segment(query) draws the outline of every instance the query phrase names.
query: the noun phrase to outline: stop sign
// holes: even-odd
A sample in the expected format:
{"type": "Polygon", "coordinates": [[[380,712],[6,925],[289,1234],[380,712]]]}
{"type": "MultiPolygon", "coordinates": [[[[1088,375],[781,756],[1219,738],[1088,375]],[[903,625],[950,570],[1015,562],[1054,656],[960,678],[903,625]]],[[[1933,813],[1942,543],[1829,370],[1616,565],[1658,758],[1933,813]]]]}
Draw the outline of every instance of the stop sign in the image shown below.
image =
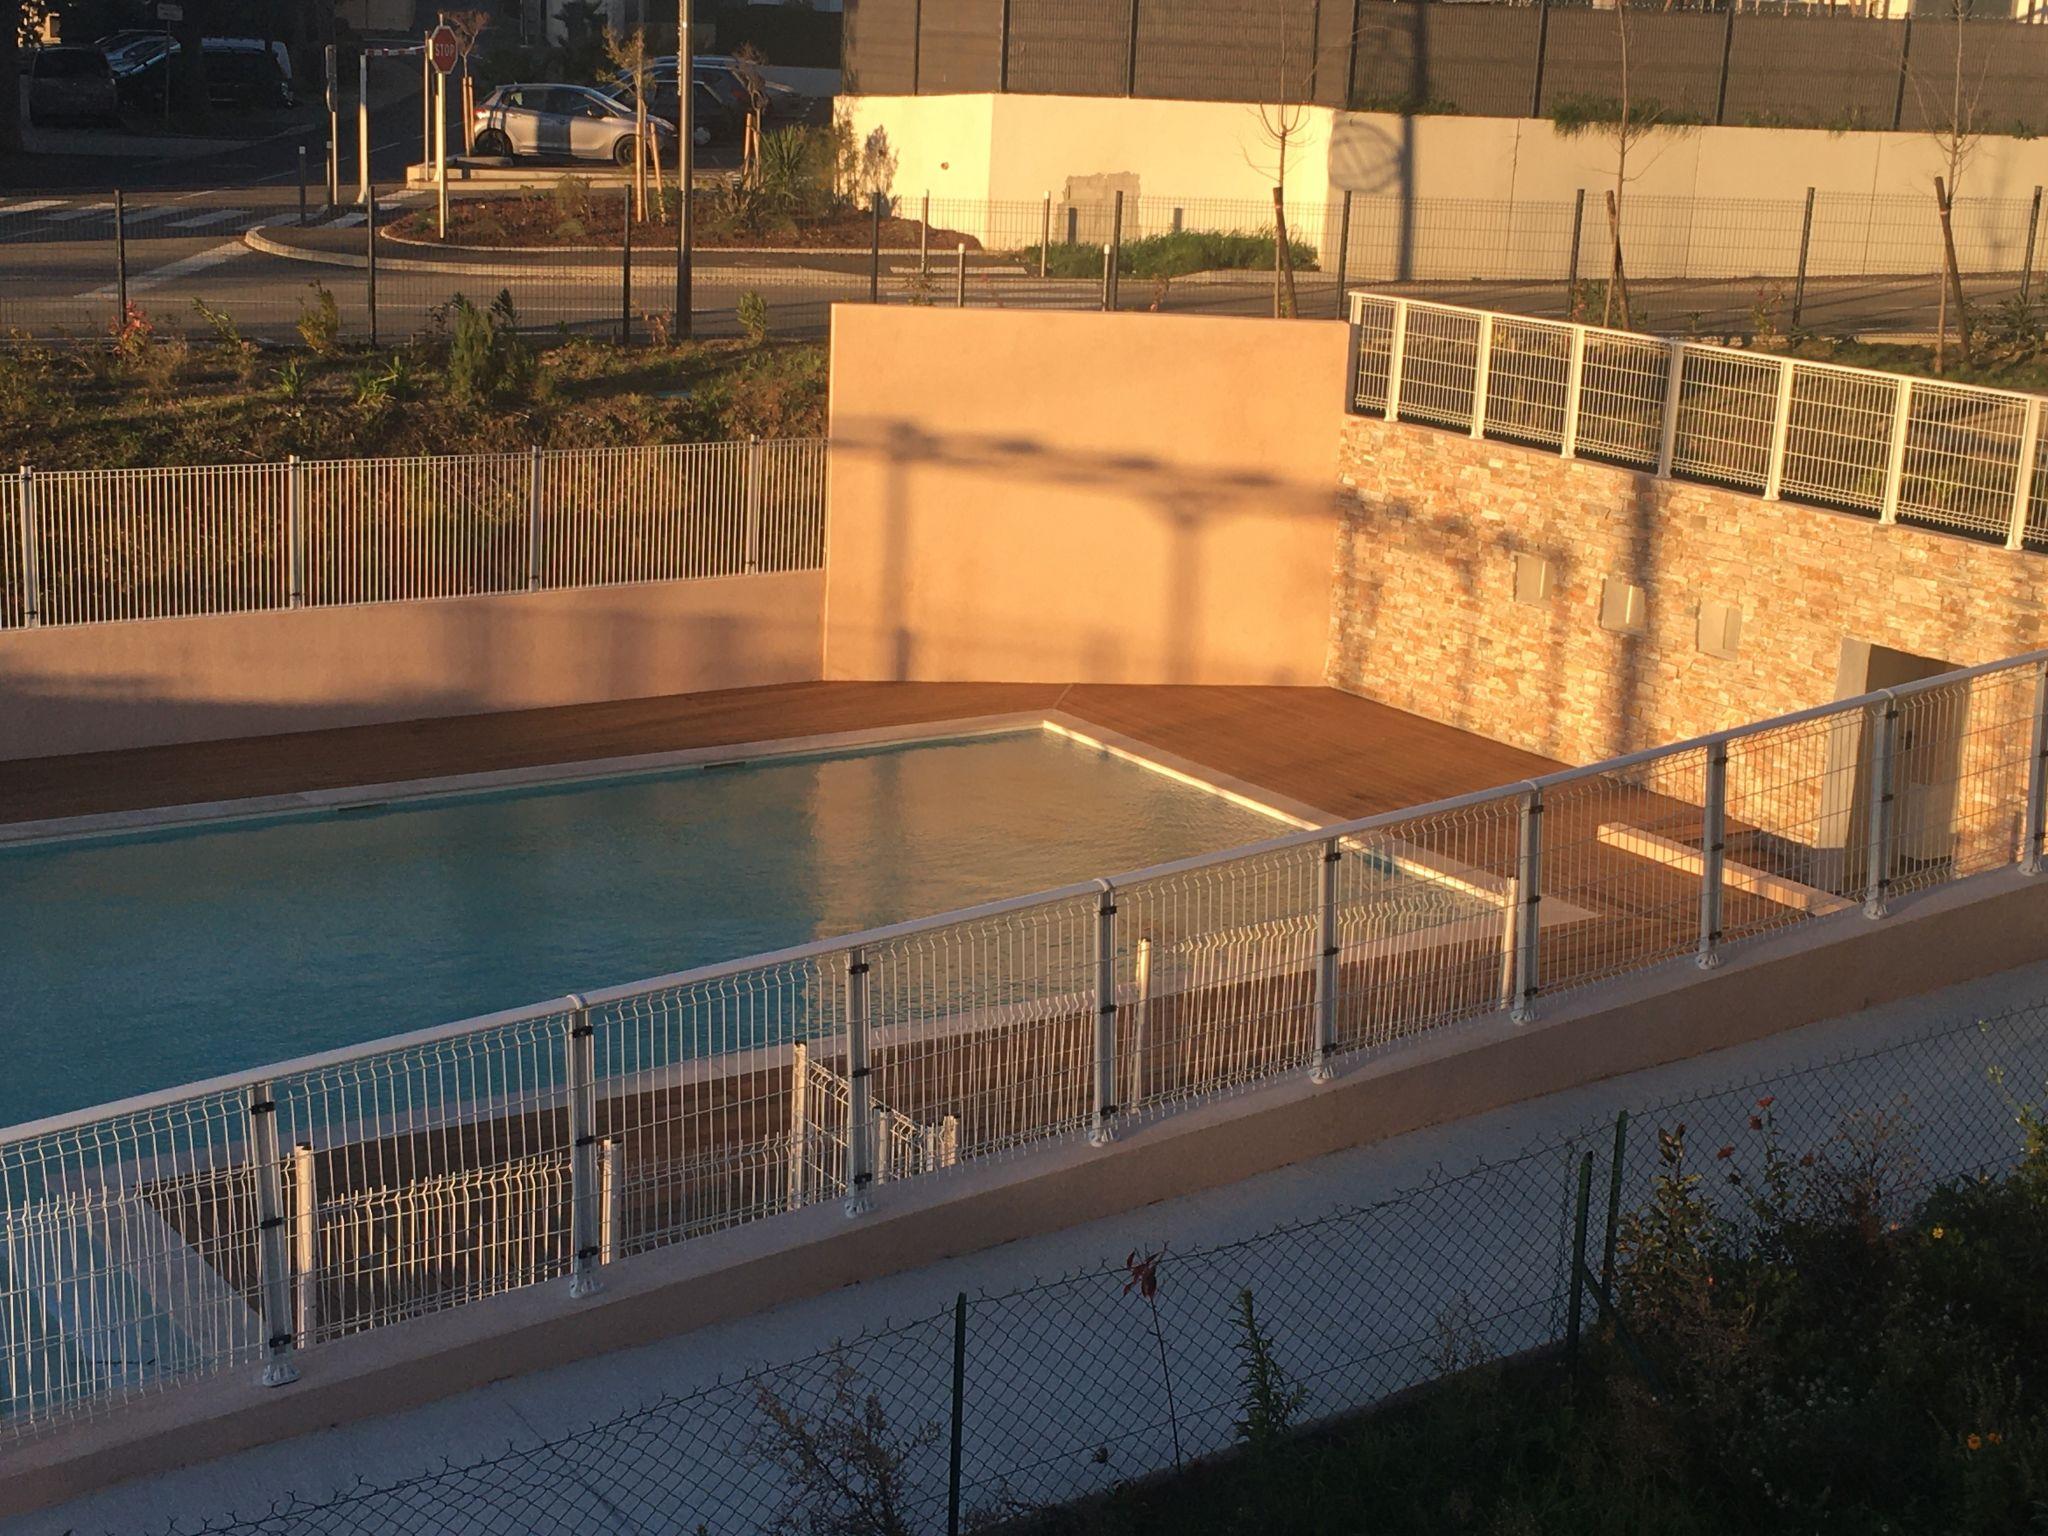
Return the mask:
{"type": "Polygon", "coordinates": [[[434,68],[444,76],[453,71],[459,61],[460,49],[457,35],[452,27],[442,24],[429,34],[427,45],[429,56],[434,68]]]}

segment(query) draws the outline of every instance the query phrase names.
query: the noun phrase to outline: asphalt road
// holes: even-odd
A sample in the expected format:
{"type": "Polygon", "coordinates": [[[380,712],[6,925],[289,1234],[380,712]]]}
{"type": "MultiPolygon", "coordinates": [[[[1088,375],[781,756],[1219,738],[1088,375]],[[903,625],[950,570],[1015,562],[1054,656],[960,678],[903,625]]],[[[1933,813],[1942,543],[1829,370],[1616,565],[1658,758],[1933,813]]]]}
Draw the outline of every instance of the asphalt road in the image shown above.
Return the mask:
{"type": "MultiPolygon", "coordinates": [[[[333,294],[348,337],[366,340],[370,327],[362,213],[326,210],[320,188],[310,196],[311,228],[301,228],[295,142],[281,140],[239,151],[246,175],[229,184],[147,187],[125,193],[124,239],[117,248],[111,195],[56,192],[0,197],[0,331],[50,338],[104,335],[119,315],[120,258],[125,258],[127,296],[159,326],[205,335],[211,328],[194,301],[226,314],[252,339],[289,342],[317,283],[333,294]],[[254,248],[249,232],[295,247],[295,257],[254,248]]],[[[654,315],[674,309],[674,254],[665,248],[636,251],[630,300],[622,293],[620,257],[601,251],[482,256],[391,242],[379,242],[376,334],[387,344],[414,333],[460,293],[481,304],[505,289],[523,318],[536,327],[615,335],[626,310],[644,335],[654,315]]],[[[755,290],[767,301],[772,327],[790,333],[821,333],[833,302],[863,302],[871,291],[869,251],[788,254],[699,251],[693,309],[701,332],[733,331],[740,296],[755,290]]],[[[1922,333],[1932,328],[1937,285],[1933,276],[1818,279],[1808,285],[1803,319],[1815,330],[1864,334],[1922,333]]],[[[1763,279],[1637,280],[1634,299],[1658,328],[1712,335],[1750,331],[1763,279]]],[[[1245,272],[1178,279],[1162,288],[1126,277],[1120,308],[1259,315],[1273,312],[1271,276],[1245,272]]],[[[965,297],[968,304],[1087,310],[1102,302],[1098,279],[1042,280],[1004,257],[969,257],[965,297]]],[[[1563,313],[1565,284],[1558,280],[1395,283],[1354,272],[1350,285],[1548,316],[1563,313]]],[[[936,255],[921,277],[915,251],[883,252],[880,291],[886,302],[953,303],[959,290],[952,257],[936,255]]],[[[1340,310],[1332,276],[1305,272],[1298,279],[1302,313],[1335,316],[1340,310]]],[[[2014,278],[1972,279],[1973,294],[1989,302],[2011,293],[2014,278]]],[[[428,193],[385,193],[381,219],[426,202],[428,193]]],[[[400,146],[390,166],[394,182],[405,157],[400,146]]]]}

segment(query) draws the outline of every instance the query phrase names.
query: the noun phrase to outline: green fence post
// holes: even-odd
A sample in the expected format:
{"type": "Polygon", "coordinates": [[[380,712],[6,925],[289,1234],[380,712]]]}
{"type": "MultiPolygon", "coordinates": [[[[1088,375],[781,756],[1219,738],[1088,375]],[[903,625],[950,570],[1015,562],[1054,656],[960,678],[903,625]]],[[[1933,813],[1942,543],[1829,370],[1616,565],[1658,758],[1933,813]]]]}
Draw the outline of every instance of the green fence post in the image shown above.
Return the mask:
{"type": "Polygon", "coordinates": [[[1611,1161],[1606,1227],[1601,1270],[1602,1290],[1611,1297],[1614,1278],[1617,1232],[1626,1148],[1626,1137],[1629,1115],[1624,1109],[1617,1115],[1611,1161]]]}
{"type": "Polygon", "coordinates": [[[954,1335],[950,1453],[949,1463],[948,1536],[959,1536],[960,1529],[965,1370],[964,1372],[968,1299],[962,1291],[956,1297],[954,1335]]]}
{"type": "Polygon", "coordinates": [[[1593,1153],[1586,1152],[1580,1162],[1575,1205],[1573,1245],[1568,1306],[1566,1349],[1568,1367],[1576,1374],[1581,1330],[1583,1288],[1593,1153]]]}

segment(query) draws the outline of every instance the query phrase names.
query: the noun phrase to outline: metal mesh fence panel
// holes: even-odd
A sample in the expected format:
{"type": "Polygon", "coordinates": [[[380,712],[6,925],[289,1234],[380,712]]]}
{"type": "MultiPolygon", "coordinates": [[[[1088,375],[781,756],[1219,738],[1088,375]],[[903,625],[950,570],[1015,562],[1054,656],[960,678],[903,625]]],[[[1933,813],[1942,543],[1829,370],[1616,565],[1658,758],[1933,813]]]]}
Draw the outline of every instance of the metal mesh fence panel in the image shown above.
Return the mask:
{"type": "Polygon", "coordinates": [[[0,628],[28,623],[77,624],[242,611],[462,596],[563,587],[813,569],[823,560],[824,445],[820,439],[731,443],[103,471],[24,472],[0,484],[0,628]]]}
{"type": "MultiPolygon", "coordinates": [[[[2048,1008],[2035,1005],[1984,1019],[1948,1019],[1891,1041],[1631,1108],[1625,1122],[1601,1125],[1350,1208],[1219,1244],[1172,1248],[992,1293],[961,1297],[956,1307],[653,1404],[554,1440],[466,1465],[206,1523],[206,1532],[506,1532],[588,1526],[723,1531],[890,1515],[893,1530],[940,1531],[955,1506],[963,1529],[986,1528],[1231,1450],[1245,1399],[1242,1319],[1251,1306],[1273,1362],[1301,1395],[1297,1423],[1330,1422],[1484,1360],[1521,1356],[1561,1341],[1571,1287],[1576,1176],[1582,1161],[1625,1218],[1652,1197],[1661,1134],[1682,1136],[1702,1196],[1739,1224],[1770,1147],[1809,1153],[1818,1177],[1883,1161],[1882,1218],[1897,1220],[1938,1183],[2004,1174],[2024,1150],[2014,1112],[2048,1076],[2048,1008]],[[955,1444],[961,1457],[957,1507],[948,1494],[948,1464],[955,1444]]],[[[1615,1234],[1595,1204],[1583,1250],[1590,1266],[1615,1234]]]]}

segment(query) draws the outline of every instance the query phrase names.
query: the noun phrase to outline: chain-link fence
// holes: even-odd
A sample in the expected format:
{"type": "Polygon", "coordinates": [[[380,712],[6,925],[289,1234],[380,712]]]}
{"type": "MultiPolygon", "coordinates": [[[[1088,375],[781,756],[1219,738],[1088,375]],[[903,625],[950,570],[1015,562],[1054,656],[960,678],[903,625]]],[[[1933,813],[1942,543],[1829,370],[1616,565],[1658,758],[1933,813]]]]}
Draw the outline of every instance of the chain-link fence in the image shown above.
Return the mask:
{"type": "MultiPolygon", "coordinates": [[[[2016,1111],[2048,1082],[2048,1004],[1983,1019],[1954,1018],[1893,1041],[1648,1106],[1493,1163],[1435,1176],[1392,1197],[1219,1245],[1139,1256],[1008,1290],[961,1297],[957,1305],[788,1364],[760,1369],[503,1456],[204,1525],[214,1533],[503,1533],[574,1529],[751,1532],[830,1514],[873,1517],[886,1506],[896,1524],[801,1527],[922,1531],[980,1527],[1230,1450],[1246,1398],[1239,1308],[1248,1292],[1277,1363],[1302,1393],[1297,1423],[1343,1417],[1482,1359],[1512,1356],[1562,1343],[1572,1322],[1574,1269],[1596,1275],[1613,1249],[1617,1217],[1643,1205],[1659,1172],[1658,1132],[1683,1126],[1688,1142],[1740,1170],[1757,1158],[1765,1108],[1779,1145],[1794,1150],[1865,1144],[1881,1126],[1901,1195],[2010,1168],[2023,1149],[2016,1111]]],[[[1711,1182],[1701,1189],[1736,1205],[1739,1189],[1711,1182]]],[[[1575,1309],[1594,1314],[1589,1285],[1575,1309]]]]}
{"type": "MultiPolygon", "coordinates": [[[[689,306],[698,335],[822,335],[835,302],[1341,317],[1347,292],[1364,287],[1568,318],[1612,262],[1605,192],[1596,185],[1564,198],[1513,201],[1333,193],[1283,203],[1284,243],[1272,201],[1154,194],[995,200],[936,198],[902,186],[879,206],[705,233],[693,254],[689,306]]],[[[403,220],[420,202],[384,198],[374,230],[363,209],[320,212],[302,224],[294,202],[211,194],[204,203],[168,197],[35,198],[0,205],[0,330],[19,338],[103,340],[139,323],[155,336],[233,334],[269,343],[392,343],[447,333],[456,304],[502,301],[527,332],[660,342],[676,335],[680,261],[673,219],[625,224],[625,193],[579,184],[548,193],[465,198],[447,244],[403,220]]],[[[1817,193],[1794,199],[1699,199],[1627,194],[1616,209],[1632,306],[1647,326],[1719,334],[1806,327],[1832,333],[1926,333],[1937,321],[1944,240],[1934,198],[1817,193]]],[[[2039,194],[1956,201],[1952,225],[1966,293],[1979,306],[2033,295],[2036,264],[2047,259],[2039,194]]]]}

